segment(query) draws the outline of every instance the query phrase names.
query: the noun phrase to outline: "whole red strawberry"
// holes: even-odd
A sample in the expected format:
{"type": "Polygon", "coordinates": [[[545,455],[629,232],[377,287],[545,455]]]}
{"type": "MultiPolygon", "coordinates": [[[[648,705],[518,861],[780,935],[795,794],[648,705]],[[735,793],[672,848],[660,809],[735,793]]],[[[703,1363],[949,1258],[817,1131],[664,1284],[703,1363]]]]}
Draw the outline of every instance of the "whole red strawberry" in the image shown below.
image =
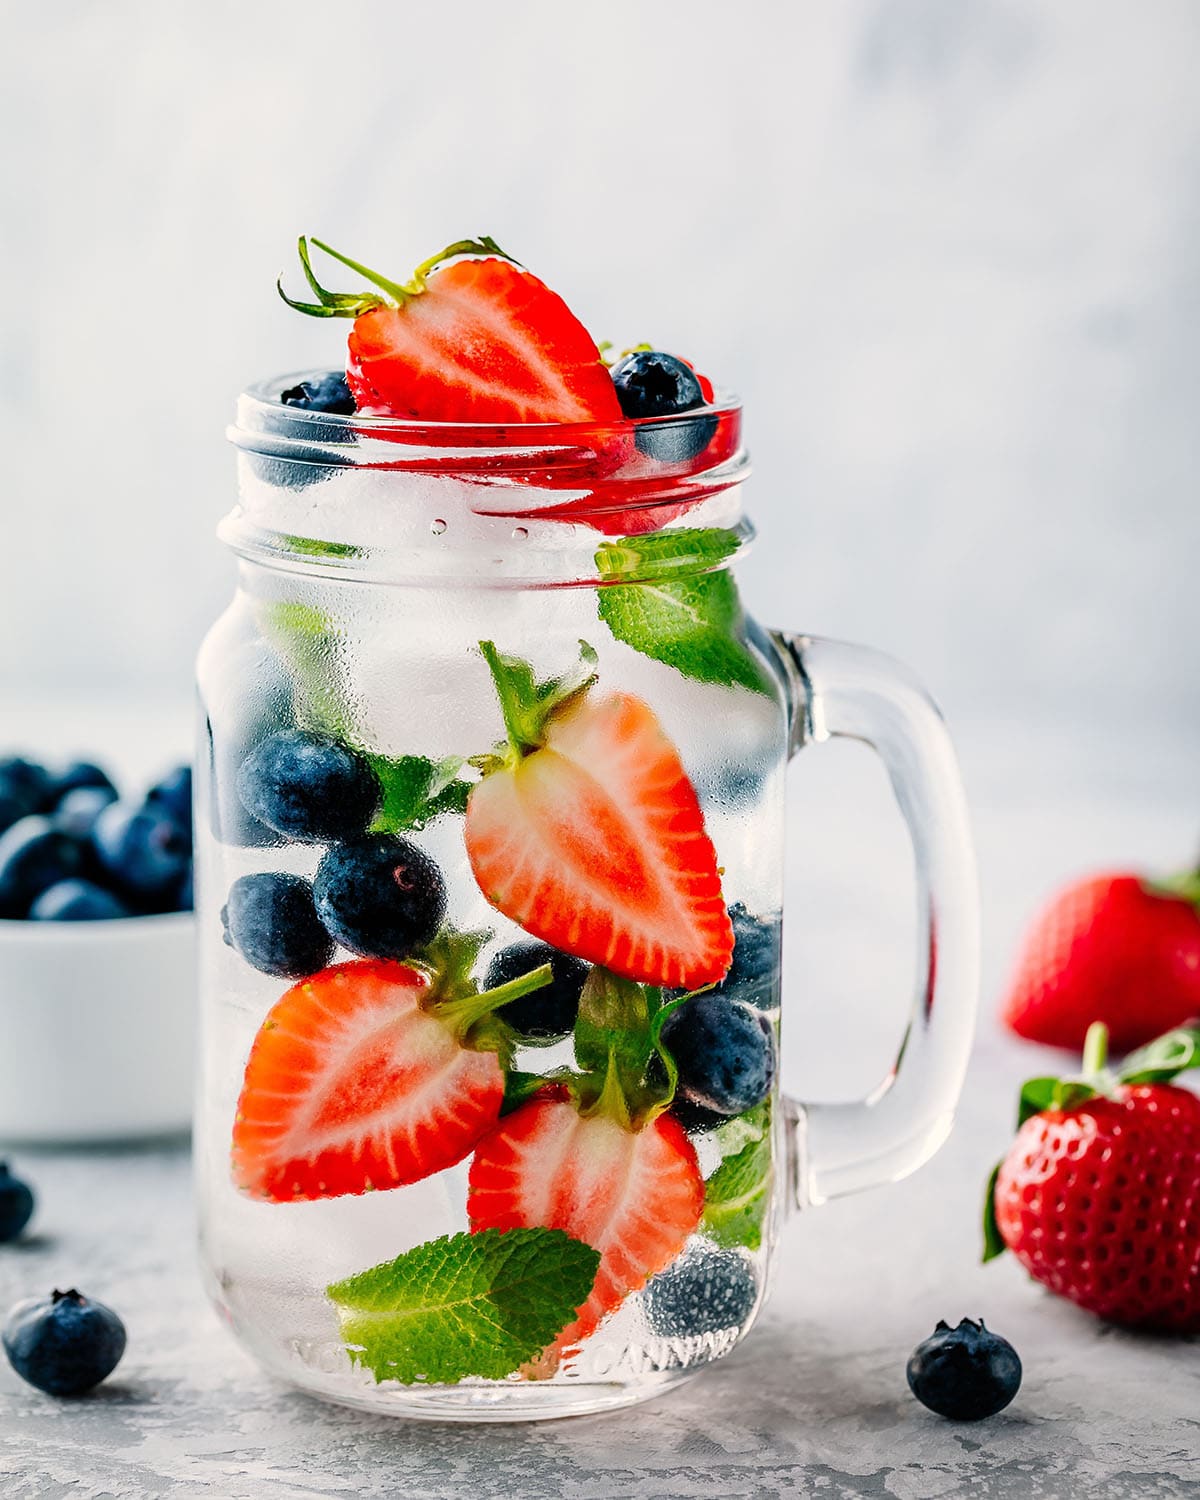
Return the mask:
{"type": "Polygon", "coordinates": [[[1001,1016],[1008,1027],[1026,1039],[1079,1051],[1091,1021],[1101,1021],[1108,1027],[1112,1048],[1124,1053],[1200,1013],[1200,877],[1191,876],[1158,886],[1129,874],[1107,874],[1078,882],[1064,889],[1041,914],[1026,939],[1001,1016]]]}
{"type": "Polygon", "coordinates": [[[1034,1078],[1022,1089],[1019,1134],[994,1175],[985,1212],[985,1259],[1011,1249],[1034,1279],[1087,1310],[1113,1322],[1180,1333],[1200,1333],[1200,1097],[1169,1082],[1179,1071],[1200,1066],[1200,1026],[1178,1029],[1127,1059],[1120,1075],[1105,1071],[1106,1028],[1097,1022],[1088,1033],[1083,1076],[1076,1079],[1034,1078]]]}

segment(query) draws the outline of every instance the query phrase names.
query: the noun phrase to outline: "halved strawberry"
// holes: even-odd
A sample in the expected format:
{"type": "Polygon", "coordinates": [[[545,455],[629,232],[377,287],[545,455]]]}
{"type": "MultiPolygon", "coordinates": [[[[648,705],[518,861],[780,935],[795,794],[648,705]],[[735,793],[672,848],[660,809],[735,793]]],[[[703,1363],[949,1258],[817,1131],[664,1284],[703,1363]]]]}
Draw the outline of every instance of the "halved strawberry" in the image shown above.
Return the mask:
{"type": "MultiPolygon", "coordinates": [[[[472,993],[457,974],[391,961],[361,960],[335,965],[292,987],[273,1005],[251,1048],[233,1130],[232,1164],[235,1183],[252,1195],[279,1202],[339,1196],[412,1183],[461,1161],[497,1120],[504,1091],[502,1060],[510,1040],[494,1009],[550,980],[549,966],[482,995],[472,993]]],[[[459,939],[477,954],[479,942],[459,939]]]]}
{"type": "Polygon", "coordinates": [[[443,422],[520,423],[621,422],[620,406],[594,340],[558,295],[503,253],[491,238],[456,242],[418,267],[408,284],[395,283],[315,239],[312,243],[371,282],[385,295],[331,293],[321,286],[310,268],[307,239],[300,237],[299,250],[306,277],[318,300],[315,304],[296,302],[282,293],[291,306],[315,316],[354,318],[348,344],[347,377],[360,412],[443,422]]]}
{"type": "Polygon", "coordinates": [[[659,1114],[638,1130],[602,1111],[584,1116],[570,1099],[550,1096],[533,1099],[508,1116],[478,1144],[469,1171],[468,1213],[473,1230],[545,1226],[560,1229],[598,1249],[602,1257],[592,1292],[573,1323],[560,1333],[553,1350],[562,1353],[593,1332],[603,1318],[675,1258],[700,1222],[705,1192],[694,1148],[680,1125],[668,1114],[659,1114]]]}
{"type": "Polygon", "coordinates": [[[556,947],[627,977],[656,985],[692,988],[719,981],[728,969],[734,941],[713,849],[696,793],[677,753],[648,704],[624,692],[596,698],[589,691],[592,680],[535,686],[528,665],[500,655],[489,641],[481,646],[493,674],[510,738],[503,755],[483,759],[484,778],[470,793],[465,820],[466,849],[476,879],[488,902],[531,933],[556,947]]]}

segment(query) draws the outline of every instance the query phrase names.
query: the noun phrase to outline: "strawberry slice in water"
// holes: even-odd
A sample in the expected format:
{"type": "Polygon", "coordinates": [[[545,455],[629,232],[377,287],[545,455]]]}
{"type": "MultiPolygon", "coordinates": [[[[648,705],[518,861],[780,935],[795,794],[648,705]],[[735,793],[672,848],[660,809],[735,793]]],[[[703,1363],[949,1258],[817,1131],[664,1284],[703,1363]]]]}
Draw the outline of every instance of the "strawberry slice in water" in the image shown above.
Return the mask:
{"type": "Polygon", "coordinates": [[[657,985],[692,988],[719,981],[729,966],[734,938],[722,892],[715,849],[706,831],[699,801],[677,752],[647,703],[625,692],[596,697],[590,690],[592,680],[535,686],[530,667],[482,643],[502,704],[510,742],[500,755],[483,760],[484,778],[470,793],[465,820],[466,850],[479,887],[492,905],[542,941],[629,978],[657,985]]]}
{"type": "Polygon", "coordinates": [[[412,1183],[461,1161],[498,1119],[512,1037],[495,1010],[505,1002],[551,981],[548,965],[481,996],[462,977],[481,941],[454,936],[461,957],[443,969],[367,959],[335,965],[290,988],[271,1009],[251,1048],[233,1130],[232,1163],[234,1180],[246,1193],[278,1202],[340,1196],[412,1183]]]}
{"type": "Polygon", "coordinates": [[[593,1332],[603,1318],[672,1261],[698,1226],[703,1209],[704,1187],[693,1146],[676,1120],[662,1113],[637,1130],[602,1110],[585,1117],[573,1102],[561,1097],[538,1097],[505,1118],[478,1144],[469,1171],[468,1213],[473,1230],[543,1226],[561,1229],[599,1250],[601,1262],[591,1294],[578,1311],[577,1319],[560,1333],[540,1372],[547,1373],[560,1356],[593,1332]]]}

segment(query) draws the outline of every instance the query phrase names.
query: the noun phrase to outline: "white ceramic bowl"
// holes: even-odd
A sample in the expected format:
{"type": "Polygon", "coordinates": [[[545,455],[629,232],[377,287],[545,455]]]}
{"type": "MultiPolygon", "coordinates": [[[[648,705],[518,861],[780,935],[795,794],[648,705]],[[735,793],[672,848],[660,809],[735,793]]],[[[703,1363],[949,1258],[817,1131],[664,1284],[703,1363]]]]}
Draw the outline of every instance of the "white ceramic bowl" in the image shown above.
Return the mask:
{"type": "Polygon", "coordinates": [[[129,1140],[180,1133],[190,1125],[195,1052],[196,970],[195,920],[191,912],[99,922],[0,921],[0,1140],[17,1144],[59,1144],[129,1140]]]}

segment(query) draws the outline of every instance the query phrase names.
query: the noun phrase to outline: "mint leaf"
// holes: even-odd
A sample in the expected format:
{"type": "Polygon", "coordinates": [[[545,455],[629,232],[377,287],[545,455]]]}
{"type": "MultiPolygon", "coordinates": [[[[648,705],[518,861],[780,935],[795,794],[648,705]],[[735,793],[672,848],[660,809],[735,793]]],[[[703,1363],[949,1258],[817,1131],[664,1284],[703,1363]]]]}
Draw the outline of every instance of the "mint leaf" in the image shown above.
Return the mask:
{"type": "Polygon", "coordinates": [[[420,831],[436,818],[446,813],[464,814],[472,783],[456,778],[464,762],[458,756],[435,762],[425,757],[413,755],[392,758],[372,753],[367,756],[383,788],[382,804],[371,831],[384,832],[420,831]]]}
{"type": "Polygon", "coordinates": [[[535,1228],[461,1233],[426,1242],[392,1260],[329,1286],[326,1293],[337,1307],[343,1338],[354,1361],[372,1372],[377,1381],[454,1383],[471,1376],[502,1380],[546,1347],[571,1321],[589,1294],[601,1259],[598,1251],[560,1230],[535,1228]]]}
{"type": "Polygon", "coordinates": [[[675,530],[603,544],[595,554],[602,585],[598,592],[599,616],[618,640],[698,681],[768,691],[766,673],[741,637],[742,611],[733,575],[718,565],[740,545],[737,534],[716,528],[675,530]]]}
{"type": "Polygon", "coordinates": [[[705,1184],[705,1206],[702,1225],[712,1239],[724,1247],[743,1246],[753,1251],[761,1247],[762,1228],[770,1200],[773,1172],[769,1114],[761,1106],[762,1112],[751,1112],[759,1118],[753,1123],[750,1116],[745,1117],[747,1128],[756,1127],[759,1133],[733,1155],[726,1157],[705,1184]]]}
{"type": "Polygon", "coordinates": [[[270,601],[261,604],[257,611],[262,631],[288,667],[295,687],[296,717],[303,727],[343,739],[347,738],[348,720],[338,682],[339,633],[332,619],[317,607],[294,601],[270,601]]]}

